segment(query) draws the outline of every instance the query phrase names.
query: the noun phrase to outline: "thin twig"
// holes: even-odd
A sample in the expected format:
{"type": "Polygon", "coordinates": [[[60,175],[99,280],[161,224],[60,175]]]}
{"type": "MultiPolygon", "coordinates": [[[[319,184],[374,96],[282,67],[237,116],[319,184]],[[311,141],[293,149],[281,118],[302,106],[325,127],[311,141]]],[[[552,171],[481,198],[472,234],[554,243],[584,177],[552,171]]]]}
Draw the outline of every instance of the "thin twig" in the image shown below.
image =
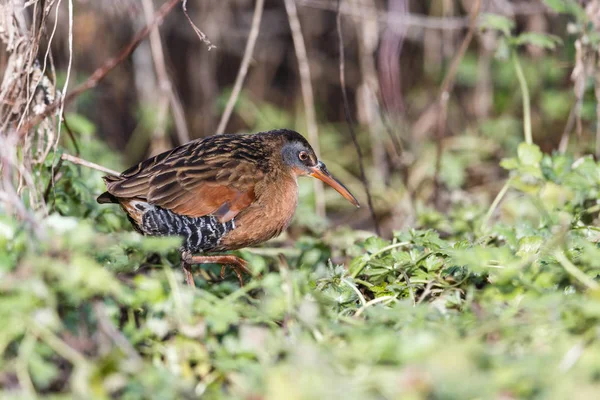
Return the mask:
{"type": "Polygon", "coordinates": [[[364,268],[368,263],[370,261],[374,258],[389,251],[393,249],[410,245],[410,242],[397,242],[380,249],[377,251],[369,255],[367,259],[362,261],[351,273],[350,276],[354,279],[361,273],[364,268]]]}
{"type": "MultiPolygon", "coordinates": [[[[180,143],[187,143],[190,139],[189,132],[185,120],[185,115],[179,98],[174,92],[174,87],[168,74],[164,54],[163,47],[158,28],[156,25],[151,31],[149,38],[151,51],[157,79],[159,88],[162,95],[167,97],[170,104],[178,138],[180,143]]],[[[151,19],[154,12],[154,7],[151,0],[143,0],[143,6],[147,24],[151,24],[151,19]]],[[[161,126],[163,137],[165,133],[166,116],[161,126]]],[[[182,6],[185,6],[185,2],[182,6]]]]}
{"type": "Polygon", "coordinates": [[[493,214],[499,205],[501,201],[506,194],[510,186],[511,182],[510,178],[503,186],[493,201],[488,211],[485,216],[481,226],[481,230],[485,230],[493,214]]]}
{"type": "Polygon", "coordinates": [[[61,167],[64,160],[61,157],[56,165],[57,166],[53,166],[51,177],[44,192],[44,196],[43,198],[45,203],[47,203],[50,194],[50,190],[54,188],[56,182],[59,178],[60,172],[61,167]]]}
{"type": "Polygon", "coordinates": [[[419,299],[416,303],[416,305],[418,305],[422,303],[426,297],[430,294],[432,286],[433,286],[434,282],[434,280],[430,280],[427,284],[419,299]]]}
{"type": "Polygon", "coordinates": [[[386,296],[382,296],[371,300],[360,307],[353,316],[353,318],[357,318],[368,308],[376,304],[388,301],[392,302],[390,301],[396,300],[396,296],[390,295],[386,296]]]}
{"type": "Polygon", "coordinates": [[[353,290],[357,295],[362,306],[363,306],[367,303],[366,300],[363,295],[360,291],[356,286],[356,285],[351,282],[347,279],[345,278],[340,279],[353,290]]]}
{"type": "MultiPolygon", "coordinates": [[[[156,104],[156,120],[151,145],[151,153],[156,154],[161,153],[170,147],[170,141],[167,135],[167,120],[170,100],[169,96],[172,86],[168,75],[164,58],[164,53],[158,28],[156,26],[151,29],[149,36],[150,50],[154,66],[156,77],[155,85],[158,87],[158,96],[154,96],[156,104]]],[[[144,16],[147,24],[151,23],[151,19],[154,12],[154,8],[152,0],[143,0],[142,4],[144,16]]]]}
{"type": "Polygon", "coordinates": [[[246,45],[243,58],[236,79],[233,89],[226,106],[217,129],[216,134],[220,134],[224,133],[226,127],[238,98],[244,81],[248,71],[249,66],[254,50],[257,38],[259,34],[260,27],[264,5],[264,0],[256,0],[250,33],[246,45]]]}
{"type": "Polygon", "coordinates": [[[218,48],[214,45],[213,45],[206,35],[196,26],[190,17],[187,10],[187,0],[183,0],[182,7],[184,14],[188,21],[200,40],[208,47],[208,51],[209,51],[214,48],[218,48]]]}
{"type": "Polygon", "coordinates": [[[175,90],[172,86],[169,95],[169,99],[174,122],[175,124],[176,130],[180,144],[186,143],[190,141],[189,131],[187,127],[185,115],[183,106],[179,97],[175,91],[175,90]]]}
{"type": "Polygon", "coordinates": [[[68,104],[76,98],[82,93],[96,86],[109,73],[127,58],[149,34],[152,28],[161,24],[166,16],[180,0],[169,0],[156,12],[154,18],[151,23],[141,30],[136,35],[128,45],[120,51],[118,55],[106,61],[102,66],[98,68],[89,76],[87,80],[70,91],[70,93],[64,97],[47,106],[43,113],[31,118],[20,128],[18,132],[22,137],[32,127],[36,125],[56,111],[59,107],[68,104]]]}
{"type": "MultiPolygon", "coordinates": [[[[47,41],[47,46],[45,54],[44,53],[42,72],[41,70],[40,76],[34,87],[37,87],[42,81],[45,75],[47,66],[47,59],[52,57],[51,49],[51,45],[58,26],[58,15],[60,7],[60,0],[55,7],[54,24],[50,35],[47,41]]],[[[33,100],[35,93],[35,89],[28,98],[24,111],[19,120],[17,127],[20,128],[24,121],[24,118],[27,116],[30,105],[33,100]]],[[[46,32],[46,30],[39,28],[38,34],[36,40],[35,39],[36,47],[30,53],[30,58],[33,58],[37,51],[41,37],[41,34],[46,32]]],[[[40,27],[42,27],[51,10],[51,4],[47,9],[46,14],[42,9],[42,17],[40,23],[40,27]]],[[[30,59],[27,65],[32,65],[32,60],[30,59]]],[[[29,81],[27,85],[27,90],[29,90],[29,81]]],[[[52,83],[56,83],[55,78],[52,83]]]]}
{"type": "MultiPolygon", "coordinates": [[[[596,72],[594,78],[594,90],[596,102],[596,121],[600,121],[600,72],[596,72]]],[[[600,158],[600,123],[596,123],[595,147],[595,151],[596,159],[600,158]]]]}
{"type": "Polygon", "coordinates": [[[339,11],[342,0],[338,0],[338,6],[336,20],[337,31],[339,46],[339,72],[345,116],[347,125],[356,151],[357,153],[361,179],[367,198],[368,207],[372,218],[376,234],[380,236],[381,234],[378,220],[374,210],[372,198],[365,171],[362,150],[358,142],[356,133],[354,129],[347,93],[346,89],[345,74],[345,61],[344,44],[342,30],[342,23],[341,19],[342,15],[339,11]]]}
{"type": "MultiPolygon", "coordinates": [[[[65,81],[60,96],[63,97],[66,95],[71,74],[73,58],[73,0],[68,0],[68,49],[69,53],[67,69],[65,81]]],[[[64,117],[64,111],[65,103],[61,102],[58,113],[58,121],[57,132],[53,147],[54,147],[53,161],[51,169],[52,183],[54,182],[55,174],[55,170],[54,157],[56,156],[60,139],[62,124],[64,117]]],[[[58,3],[57,7],[59,7],[58,3]]]]}
{"type": "Polygon", "coordinates": [[[447,115],[449,98],[454,86],[456,74],[461,61],[474,35],[477,26],[477,22],[481,6],[481,0],[476,0],[471,9],[469,28],[450,66],[442,83],[439,96],[438,108],[439,110],[437,122],[436,142],[436,160],[434,176],[434,198],[437,202],[440,198],[439,193],[440,182],[439,184],[439,177],[441,166],[441,161],[443,150],[443,141],[446,134],[447,115]]]}
{"type": "MultiPolygon", "coordinates": [[[[305,110],[306,121],[308,134],[309,139],[315,151],[319,154],[319,143],[318,128],[315,108],[310,69],[308,59],[307,52],[295,3],[295,0],[285,0],[285,6],[289,21],[294,45],[297,58],[303,99],[305,110]]],[[[315,193],[315,203],[317,216],[325,217],[325,206],[324,187],[322,182],[318,180],[313,180],[313,185],[315,193]]]]}
{"type": "MultiPolygon", "coordinates": [[[[67,69],[65,81],[61,93],[61,97],[66,95],[71,73],[72,68],[73,54],[73,0],[68,0],[68,19],[69,23],[68,36],[68,49],[69,53],[67,69]]],[[[60,105],[59,109],[57,133],[55,144],[57,146],[60,139],[61,128],[63,119],[64,111],[64,107],[65,105],[63,101],[60,105]]]]}
{"type": "Polygon", "coordinates": [[[98,323],[100,330],[106,334],[128,357],[131,360],[135,362],[139,366],[143,362],[141,357],[129,341],[116,327],[108,316],[105,305],[100,301],[93,302],[93,307],[98,323]]]}
{"type": "Polygon", "coordinates": [[[94,163],[68,154],[61,154],[61,159],[75,164],[83,166],[103,172],[112,175],[118,176],[121,174],[118,172],[110,169],[94,163]]]}
{"type": "Polygon", "coordinates": [[[571,108],[565,127],[561,136],[561,139],[559,143],[558,150],[559,153],[564,154],[568,147],[571,132],[575,123],[577,110],[577,102],[571,108]]]}
{"type": "Polygon", "coordinates": [[[68,124],[66,116],[63,115],[63,122],[68,135],[73,145],[76,155],[79,156],[80,152],[80,150],[78,142],[75,137],[74,133],[70,127],[70,125],[68,124]]]}
{"type": "MultiPolygon", "coordinates": [[[[372,159],[376,172],[374,184],[382,186],[388,183],[391,163],[400,164],[400,153],[389,149],[383,136],[384,131],[390,134],[382,116],[379,95],[390,113],[400,119],[404,109],[401,84],[399,60],[402,52],[406,32],[395,32],[387,29],[382,39],[378,41],[378,27],[375,12],[370,15],[366,15],[362,18],[355,18],[355,26],[358,39],[358,55],[361,74],[361,82],[357,90],[357,110],[359,122],[367,126],[370,138],[372,159]],[[379,59],[380,71],[379,76],[375,58],[379,59]],[[387,159],[386,154],[390,155],[391,160],[387,159]]],[[[407,0],[396,0],[388,2],[388,10],[397,10],[408,11],[407,0]]],[[[351,0],[352,7],[358,7],[364,0],[351,0]]],[[[397,143],[393,141],[394,150],[397,143]]],[[[390,137],[396,136],[392,133],[390,137]]],[[[373,5],[374,0],[370,0],[373,5]]]]}

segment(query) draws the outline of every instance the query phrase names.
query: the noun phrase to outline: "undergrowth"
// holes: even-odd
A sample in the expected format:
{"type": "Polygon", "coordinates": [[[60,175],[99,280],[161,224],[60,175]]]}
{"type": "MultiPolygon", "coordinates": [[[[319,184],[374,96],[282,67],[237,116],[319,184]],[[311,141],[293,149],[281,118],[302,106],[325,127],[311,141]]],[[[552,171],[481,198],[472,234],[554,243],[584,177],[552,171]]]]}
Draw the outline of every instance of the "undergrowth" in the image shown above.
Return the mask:
{"type": "MultiPolygon", "coordinates": [[[[186,287],[178,266],[177,239],[144,238],[129,231],[128,223],[116,207],[99,206],[93,197],[102,190],[101,173],[65,163],[50,196],[51,215],[43,220],[46,236],[34,241],[30,232],[7,215],[0,216],[0,276],[0,371],[4,398],[40,397],[65,398],[193,398],[203,394],[207,398],[436,398],[564,398],[576,390],[580,398],[591,398],[600,389],[599,290],[600,252],[597,227],[600,166],[592,158],[542,154],[535,145],[520,144],[518,156],[501,162],[510,172],[509,191],[499,206],[503,219],[488,218],[488,209],[457,200],[445,215],[424,208],[419,217],[419,228],[395,232],[391,241],[344,229],[300,237],[294,245],[241,252],[257,274],[240,290],[234,278],[218,281],[210,269],[197,278],[198,289],[186,287]]],[[[112,157],[90,138],[85,151],[112,157]]],[[[39,173],[50,176],[51,161],[39,173]]]]}
{"type": "MultiPolygon", "coordinates": [[[[547,87],[561,76],[551,58],[537,64],[517,59],[520,45],[554,48],[557,39],[530,33],[512,37],[513,25],[502,18],[488,19],[486,27],[502,32],[500,51],[511,60],[496,68],[498,118],[481,121],[477,128],[483,135],[456,135],[448,144],[441,161],[440,178],[450,195],[444,212],[428,207],[426,201],[414,201],[414,223],[393,233],[391,241],[349,228],[330,229],[311,209],[310,184],[303,182],[294,238],[275,240],[269,247],[239,251],[256,274],[240,289],[234,276],[218,279],[219,265],[197,271],[197,289],[186,286],[179,267],[178,238],[144,238],[134,232],[118,207],[97,205],[95,197],[104,190],[100,172],[65,162],[59,165],[61,151],[71,151],[66,141],[31,174],[46,184],[47,216],[42,209],[36,219],[43,227],[35,231],[5,212],[0,213],[0,391],[2,398],[161,399],[213,398],[280,399],[532,399],[597,398],[600,391],[600,241],[600,164],[590,156],[542,152],[535,142],[543,134],[532,131],[529,98],[539,97],[544,121],[565,112],[569,95],[547,87]],[[466,190],[471,164],[497,169],[496,153],[514,155],[501,161],[503,172],[483,176],[508,176],[494,201],[479,201],[466,190]],[[521,92],[524,142],[520,143],[519,122],[510,115],[517,88],[521,92]]],[[[415,158],[407,185],[391,178],[387,193],[380,189],[376,204],[398,203],[412,182],[431,181],[434,143],[413,143],[415,158]]],[[[94,126],[73,114],[69,119],[79,138],[82,158],[115,168],[119,159],[94,137],[94,126]]],[[[294,120],[271,105],[249,113],[248,100],[242,95],[240,116],[253,124],[294,126],[294,120]]],[[[467,56],[457,76],[464,85],[472,85],[474,61],[467,56]]],[[[350,164],[333,135],[324,134],[323,153],[337,147],[338,161],[350,164]]],[[[593,120],[593,107],[582,97],[578,117],[593,120]]],[[[581,16],[576,30],[583,39],[590,28],[581,16]]],[[[553,8],[563,7],[563,1],[548,1],[553,8]]],[[[336,126],[324,126],[323,131],[336,131],[336,126]]]]}

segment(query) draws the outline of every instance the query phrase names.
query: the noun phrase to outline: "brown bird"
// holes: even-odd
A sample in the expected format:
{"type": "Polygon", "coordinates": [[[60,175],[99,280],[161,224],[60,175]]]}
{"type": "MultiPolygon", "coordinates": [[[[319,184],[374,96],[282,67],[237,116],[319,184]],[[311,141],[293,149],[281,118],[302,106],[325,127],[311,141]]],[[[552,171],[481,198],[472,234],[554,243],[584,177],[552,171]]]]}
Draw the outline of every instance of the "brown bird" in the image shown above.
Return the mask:
{"type": "Polygon", "coordinates": [[[222,276],[226,265],[231,265],[243,286],[242,271],[248,273],[246,261],[233,255],[204,255],[209,253],[230,251],[262,243],[280,234],[291,223],[298,201],[297,177],[307,175],[319,179],[331,186],[358,208],[359,202],[342,184],[331,175],[303,136],[292,130],[281,129],[251,135],[231,134],[214,136],[195,140],[146,160],[116,176],[104,176],[107,191],[98,197],[98,203],[119,203],[136,230],[144,235],[155,236],[177,235],[183,237],[182,254],[182,265],[188,285],[195,286],[190,269],[191,264],[216,263],[223,265],[222,276]]]}

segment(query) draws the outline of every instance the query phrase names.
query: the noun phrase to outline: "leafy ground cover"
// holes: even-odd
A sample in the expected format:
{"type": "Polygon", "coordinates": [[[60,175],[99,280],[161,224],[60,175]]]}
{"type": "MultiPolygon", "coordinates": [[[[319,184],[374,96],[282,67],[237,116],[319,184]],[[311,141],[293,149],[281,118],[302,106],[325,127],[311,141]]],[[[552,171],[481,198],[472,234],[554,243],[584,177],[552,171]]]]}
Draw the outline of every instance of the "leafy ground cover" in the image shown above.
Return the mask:
{"type": "MultiPolygon", "coordinates": [[[[409,175],[404,181],[395,174],[386,186],[373,180],[376,205],[383,209],[395,209],[412,190],[414,219],[386,239],[343,227],[331,229],[312,212],[311,184],[304,182],[294,231],[264,248],[240,251],[256,274],[240,289],[234,276],[219,280],[219,266],[197,271],[197,289],[186,287],[179,266],[178,239],[144,238],[134,233],[117,207],[97,205],[95,197],[104,190],[99,172],[64,162],[59,168],[60,151],[71,150],[66,140],[32,175],[42,183],[55,182],[46,189],[47,209],[36,216],[37,230],[3,212],[0,216],[0,388],[2,398],[60,398],[185,399],[189,398],[302,399],[565,399],[597,399],[600,392],[600,238],[599,217],[600,164],[590,156],[572,155],[590,153],[590,140],[582,135],[568,152],[544,154],[534,142],[552,145],[542,131],[568,115],[572,92],[559,85],[569,71],[558,68],[554,57],[518,60],[518,51],[525,45],[553,49],[560,41],[547,35],[531,34],[512,35],[515,26],[504,18],[487,18],[486,27],[502,33],[498,53],[505,58],[494,62],[494,115],[445,140],[440,178],[444,185],[444,207],[436,210],[426,198],[431,190],[436,142],[409,142],[404,152],[412,158],[409,175]],[[479,198],[475,181],[496,198],[479,198]],[[525,124],[521,133],[518,115],[522,104],[525,124]],[[529,95],[536,106],[529,111],[529,95]]],[[[345,181],[357,173],[350,145],[336,133],[338,127],[322,124],[321,148],[332,170],[345,181]]],[[[270,105],[257,106],[242,95],[240,115],[254,131],[298,124],[288,113],[270,105]]],[[[94,126],[78,115],[68,117],[78,136],[83,158],[116,168],[119,158],[93,137],[94,126]]],[[[570,27],[586,46],[598,46],[598,36],[582,15],[570,27]]],[[[468,53],[456,75],[463,88],[473,87],[477,59],[468,53]]],[[[580,117],[586,125],[595,122],[596,99],[581,97],[580,117]]],[[[416,108],[425,109],[430,99],[417,91],[410,94],[416,108]]],[[[557,12],[568,13],[565,1],[548,1],[557,12]]]]}
{"type": "MultiPolygon", "coordinates": [[[[599,341],[600,297],[598,274],[600,267],[599,229],[594,224],[599,212],[600,165],[591,158],[544,154],[534,145],[520,144],[517,156],[501,162],[510,172],[505,198],[487,209],[459,199],[444,215],[424,207],[419,214],[418,228],[395,232],[392,241],[345,229],[300,237],[294,245],[242,251],[257,274],[240,290],[234,277],[219,282],[217,266],[197,276],[198,289],[186,287],[178,267],[177,239],[144,238],[132,232],[118,209],[96,205],[94,195],[102,190],[100,172],[65,164],[62,178],[55,184],[51,215],[43,220],[44,233],[40,240],[32,240],[32,233],[7,215],[0,216],[0,324],[0,377],[3,398],[43,397],[60,398],[208,398],[351,398],[364,399],[419,398],[448,399],[481,398],[564,398],[575,392],[578,398],[594,398],[600,390],[600,351],[599,341]]],[[[86,151],[104,152],[98,143],[90,142],[86,151]]]]}

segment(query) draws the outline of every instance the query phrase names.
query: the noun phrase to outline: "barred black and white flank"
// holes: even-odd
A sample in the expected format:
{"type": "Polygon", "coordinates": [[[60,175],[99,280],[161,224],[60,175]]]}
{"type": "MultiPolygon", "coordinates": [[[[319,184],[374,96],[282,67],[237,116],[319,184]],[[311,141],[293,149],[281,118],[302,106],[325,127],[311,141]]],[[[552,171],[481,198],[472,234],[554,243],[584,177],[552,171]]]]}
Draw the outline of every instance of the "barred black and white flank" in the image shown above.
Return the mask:
{"type": "Polygon", "coordinates": [[[136,229],[142,234],[150,236],[181,236],[183,239],[182,250],[192,253],[201,253],[218,251],[221,238],[227,233],[235,229],[235,219],[222,223],[214,216],[192,217],[176,214],[169,210],[140,201],[134,201],[130,204],[142,213],[141,219],[141,223],[137,223],[132,218],[131,220],[136,229]]]}

